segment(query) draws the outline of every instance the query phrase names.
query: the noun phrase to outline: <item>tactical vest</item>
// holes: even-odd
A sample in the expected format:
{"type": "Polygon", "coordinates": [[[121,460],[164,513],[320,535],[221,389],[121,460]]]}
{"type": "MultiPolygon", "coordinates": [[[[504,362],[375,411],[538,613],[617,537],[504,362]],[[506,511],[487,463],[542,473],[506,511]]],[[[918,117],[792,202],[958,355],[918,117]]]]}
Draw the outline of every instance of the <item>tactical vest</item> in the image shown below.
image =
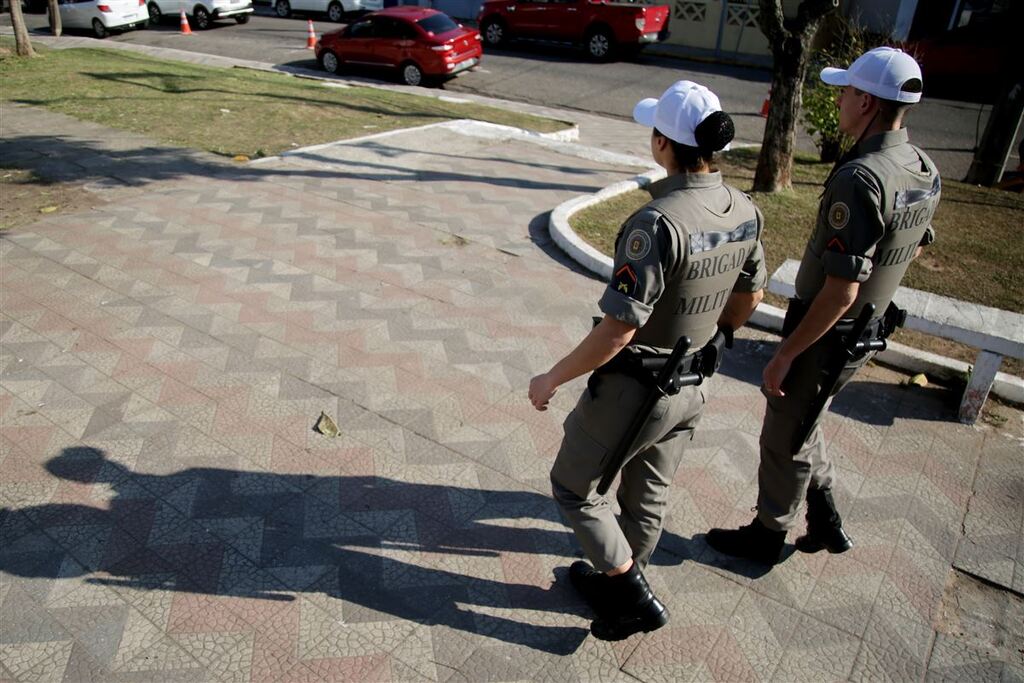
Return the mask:
{"type": "Polygon", "coordinates": [[[670,350],[680,336],[685,335],[691,338],[691,349],[697,350],[709,342],[717,330],[717,322],[741,271],[756,245],[759,235],[757,215],[752,204],[742,193],[726,185],[722,185],[730,194],[730,206],[724,215],[715,213],[700,203],[692,193],[706,192],[706,188],[681,189],[653,201],[645,207],[664,215],[666,227],[676,232],[676,243],[683,250],[671,270],[665,273],[665,287],[645,325],[637,331],[632,343],[670,350]]]}
{"type": "Polygon", "coordinates": [[[855,312],[861,310],[866,303],[874,303],[879,314],[884,311],[892,299],[916,252],[938,206],[941,189],[941,180],[933,163],[926,155],[914,147],[921,164],[919,173],[909,172],[884,153],[872,153],[852,163],[875,176],[883,190],[884,207],[882,213],[886,231],[875,249],[870,277],[860,286],[857,298],[851,308],[855,312]]]}
{"type": "MultiPolygon", "coordinates": [[[[893,147],[867,153],[845,164],[844,169],[854,167],[874,178],[881,190],[882,206],[878,207],[885,229],[881,239],[869,254],[872,261],[871,275],[860,285],[857,298],[849,309],[849,316],[853,317],[868,303],[875,304],[877,315],[881,315],[888,306],[909,266],[938,206],[941,188],[941,181],[937,170],[930,158],[917,148],[907,143],[896,148],[909,149],[917,160],[917,172],[909,170],[894,153],[893,147]]],[[[814,236],[805,251],[797,277],[796,286],[797,296],[804,301],[812,300],[824,283],[825,276],[821,263],[822,254],[816,254],[812,246],[822,228],[820,216],[814,236]]]]}

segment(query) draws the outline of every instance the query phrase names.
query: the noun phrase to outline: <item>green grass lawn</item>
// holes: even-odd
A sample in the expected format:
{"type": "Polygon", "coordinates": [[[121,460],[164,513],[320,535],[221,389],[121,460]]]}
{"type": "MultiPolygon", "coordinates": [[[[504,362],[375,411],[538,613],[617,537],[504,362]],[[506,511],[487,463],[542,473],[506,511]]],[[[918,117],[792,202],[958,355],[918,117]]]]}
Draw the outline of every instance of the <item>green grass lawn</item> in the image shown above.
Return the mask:
{"type": "MultiPolygon", "coordinates": [[[[1019,313],[1024,312],[1024,196],[944,179],[942,198],[934,219],[937,241],[912,263],[903,282],[906,286],[1019,313]]],[[[773,194],[754,193],[753,198],[765,215],[766,225],[764,240],[769,270],[773,272],[785,259],[801,257],[815,220],[821,184],[832,166],[802,155],[794,161],[794,190],[773,194]]],[[[611,255],[615,236],[622,221],[650,199],[646,191],[634,191],[588,208],[572,217],[571,226],[585,239],[605,254],[611,255]]],[[[751,188],[757,157],[757,149],[741,149],[723,155],[719,166],[728,182],[743,190],[751,188]]],[[[901,331],[896,339],[935,352],[973,362],[976,351],[924,335],[901,331]]],[[[1004,361],[1004,369],[1020,375],[1024,365],[1014,361],[1004,361]]],[[[782,304],[781,298],[769,297],[776,304],[782,304]]]]}
{"type": "MultiPolygon", "coordinates": [[[[0,57],[0,99],[38,106],[88,121],[145,134],[168,144],[201,149],[223,155],[270,156],[292,148],[460,118],[467,118],[544,132],[565,129],[567,123],[474,104],[444,102],[434,98],[364,87],[329,88],[314,80],[251,70],[207,67],[157,59],[118,50],[98,49],[49,50],[36,48],[41,53],[36,59],[19,59],[8,54],[0,57]]],[[[13,39],[0,39],[0,46],[12,48],[13,39]]]]}

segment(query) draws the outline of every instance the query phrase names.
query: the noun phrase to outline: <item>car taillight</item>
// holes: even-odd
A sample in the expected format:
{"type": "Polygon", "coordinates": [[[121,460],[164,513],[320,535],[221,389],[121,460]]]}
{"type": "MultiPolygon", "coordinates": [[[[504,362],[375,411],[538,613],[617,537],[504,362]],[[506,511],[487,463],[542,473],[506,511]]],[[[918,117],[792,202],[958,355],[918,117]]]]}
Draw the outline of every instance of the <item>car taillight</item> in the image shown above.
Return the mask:
{"type": "Polygon", "coordinates": [[[435,45],[430,48],[435,51],[445,52],[454,49],[452,45],[448,44],[442,45],[435,45]]]}
{"type": "Polygon", "coordinates": [[[646,19],[644,16],[639,16],[641,17],[636,18],[635,23],[637,30],[643,31],[645,27],[646,19]]]}
{"type": "Polygon", "coordinates": [[[112,11],[109,5],[101,4],[97,6],[97,9],[102,12],[109,13],[112,11]]]}
{"type": "Polygon", "coordinates": [[[146,0],[138,0],[138,6],[142,7],[146,5],[146,0]]]}

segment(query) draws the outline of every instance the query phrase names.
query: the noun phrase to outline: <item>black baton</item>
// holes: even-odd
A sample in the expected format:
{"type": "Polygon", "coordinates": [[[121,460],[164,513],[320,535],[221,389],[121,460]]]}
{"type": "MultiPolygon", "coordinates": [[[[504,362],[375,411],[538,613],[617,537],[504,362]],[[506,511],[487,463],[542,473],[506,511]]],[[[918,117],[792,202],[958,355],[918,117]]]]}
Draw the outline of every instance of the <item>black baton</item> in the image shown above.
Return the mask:
{"type": "Polygon", "coordinates": [[[841,337],[840,350],[828,357],[825,378],[820,389],[793,438],[790,451],[794,455],[799,453],[833,392],[847,364],[866,352],[886,350],[886,342],[884,338],[861,341],[862,336],[870,323],[876,309],[875,304],[869,303],[864,306],[849,332],[841,337]]]}
{"type": "Polygon", "coordinates": [[[682,374],[681,369],[683,361],[690,347],[691,341],[689,337],[684,336],[679,338],[670,355],[661,367],[655,382],[651,387],[641,407],[633,417],[627,430],[620,439],[609,459],[596,490],[601,495],[605,494],[634,447],[635,441],[647,423],[656,404],[662,397],[677,394],[683,386],[697,385],[703,381],[703,375],[695,373],[682,374]]]}

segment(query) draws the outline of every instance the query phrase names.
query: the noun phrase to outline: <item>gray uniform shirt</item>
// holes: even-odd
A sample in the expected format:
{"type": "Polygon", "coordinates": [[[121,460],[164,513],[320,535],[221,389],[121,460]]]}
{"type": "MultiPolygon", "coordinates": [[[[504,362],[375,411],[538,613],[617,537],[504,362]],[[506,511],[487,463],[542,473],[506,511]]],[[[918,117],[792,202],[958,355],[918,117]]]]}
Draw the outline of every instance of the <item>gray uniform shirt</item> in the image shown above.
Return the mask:
{"type": "Polygon", "coordinates": [[[861,283],[857,299],[849,310],[849,317],[855,317],[866,303],[874,303],[879,316],[891,300],[918,246],[930,244],[935,238],[931,220],[939,201],[941,182],[934,163],[920,150],[909,143],[907,131],[903,129],[875,135],[861,142],[854,158],[842,165],[826,182],[814,231],[806,247],[796,280],[796,294],[799,299],[810,302],[820,291],[828,275],[861,283]]]}
{"type": "Polygon", "coordinates": [[[598,304],[605,314],[640,328],[634,338],[634,345],[662,352],[671,349],[680,335],[690,336],[692,350],[697,350],[711,339],[717,328],[717,321],[730,293],[736,291],[751,292],[763,289],[767,279],[762,243],[763,218],[748,196],[723,183],[720,172],[676,174],[651,185],[649,189],[653,200],[626,220],[617,237],[612,278],[598,304]]]}

